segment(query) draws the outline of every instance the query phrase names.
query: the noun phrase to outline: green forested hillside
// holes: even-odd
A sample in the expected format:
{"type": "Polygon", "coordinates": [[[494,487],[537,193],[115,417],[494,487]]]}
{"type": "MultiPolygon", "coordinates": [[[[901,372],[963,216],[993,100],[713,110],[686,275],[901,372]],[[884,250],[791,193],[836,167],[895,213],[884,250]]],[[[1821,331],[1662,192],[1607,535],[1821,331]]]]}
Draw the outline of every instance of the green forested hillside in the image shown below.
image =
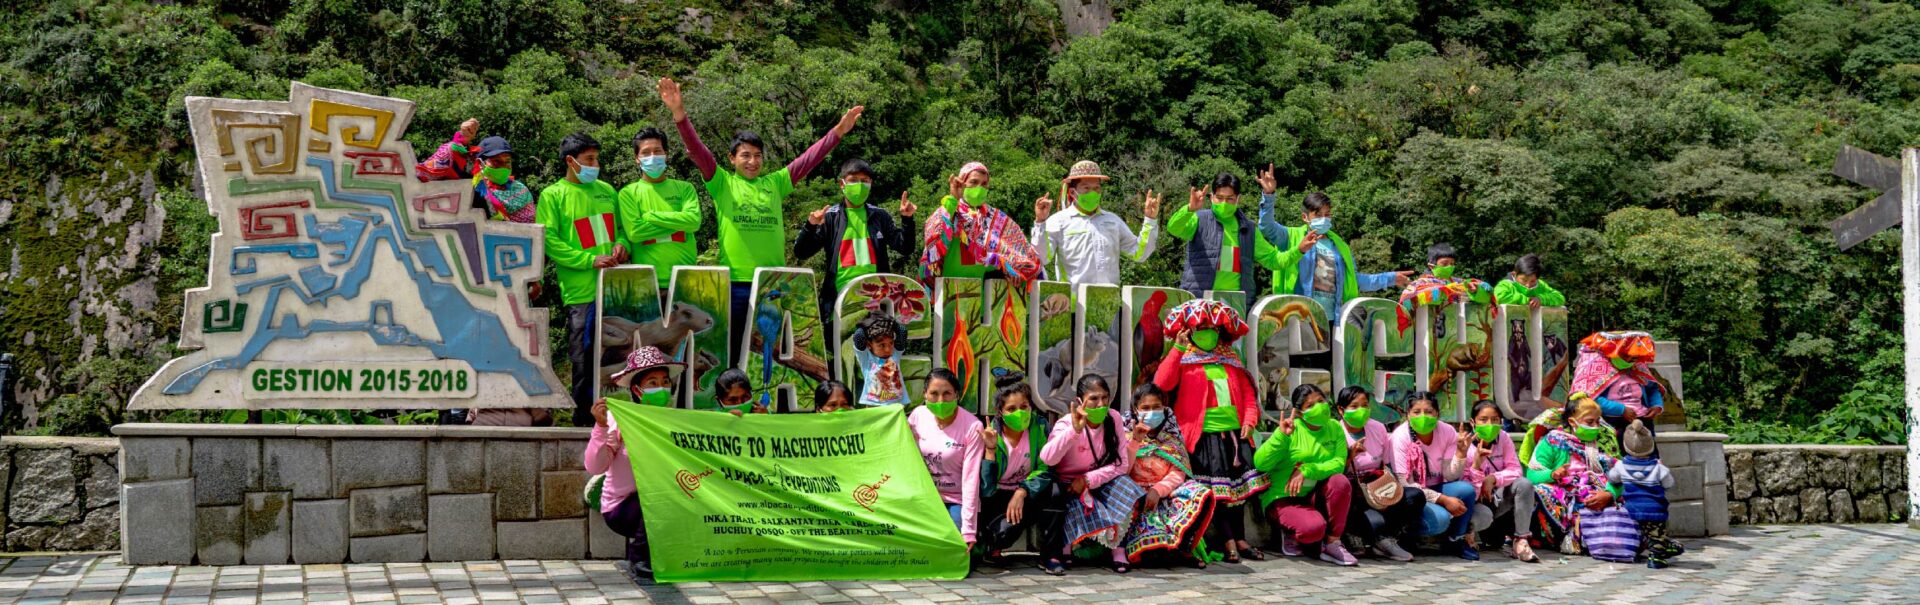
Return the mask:
{"type": "MultiPolygon", "coordinates": [[[[1002,0],[834,2],[795,0],[322,0],[155,3],[114,0],[27,1],[0,25],[0,254],[0,349],[21,357],[21,394],[42,404],[39,431],[96,432],[120,418],[118,403],[167,352],[178,327],[180,290],[200,283],[210,222],[194,190],[182,96],[284,98],[290,80],[410,98],[421,104],[409,137],[421,151],[438,144],[469,116],[515,142],[521,176],[542,185],[561,170],[553,151],[563,134],[584,129],[616,149],[642,126],[669,127],[653,81],[667,75],[686,82],[690,114],[711,141],[744,127],[766,135],[771,159],[790,159],[850,105],[865,104],[868,114],[828,163],[864,156],[882,173],[875,199],[897,199],[900,187],[929,202],[943,176],[971,158],[994,166],[996,201],[1023,221],[1074,159],[1096,159],[1116,178],[1108,196],[1131,220],[1144,189],[1180,193],[1223,169],[1250,179],[1254,165],[1277,164],[1289,213],[1302,192],[1323,188],[1336,199],[1336,223],[1367,268],[1413,267],[1434,240],[1460,245],[1467,274],[1496,279],[1523,253],[1538,252],[1574,307],[1574,329],[1639,328],[1682,341],[1695,426],[1733,431],[1740,439],[1894,440],[1901,430],[1897,238],[1886,233],[1841,254],[1823,223],[1874,196],[1826,174],[1840,143],[1888,155],[1920,142],[1920,10],[1911,3],[1777,0],[1228,2],[1220,0],[1002,0]]],[[[1129,283],[1170,283],[1176,274],[1177,248],[1124,271],[1129,283]]],[[[788,203],[794,219],[823,202],[832,188],[821,178],[788,203]]],[[[608,179],[625,183],[639,173],[630,161],[610,165],[608,179]]]]}

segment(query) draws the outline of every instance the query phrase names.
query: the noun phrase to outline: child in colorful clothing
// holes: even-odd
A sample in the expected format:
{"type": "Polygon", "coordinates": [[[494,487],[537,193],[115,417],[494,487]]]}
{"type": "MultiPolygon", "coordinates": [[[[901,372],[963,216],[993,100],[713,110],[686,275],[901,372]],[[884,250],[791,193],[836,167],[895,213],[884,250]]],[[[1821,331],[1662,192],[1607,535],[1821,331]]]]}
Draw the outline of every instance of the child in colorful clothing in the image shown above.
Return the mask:
{"type": "Polygon", "coordinates": [[[1226,562],[1238,563],[1243,556],[1257,560],[1266,558],[1245,539],[1244,502],[1268,488],[1268,477],[1254,466],[1253,428],[1260,417],[1255,387],[1231,344],[1249,330],[1235,308],[1215,300],[1197,299],[1181,304],[1169,312],[1164,323],[1165,333],[1174,335],[1176,345],[1159,364],[1152,383],[1173,398],[1174,416],[1191,457],[1194,479],[1211,487],[1217,503],[1215,526],[1221,529],[1226,562]]]}
{"type": "MultiPolygon", "coordinates": [[[[651,580],[653,575],[649,546],[631,463],[628,458],[618,426],[608,414],[606,399],[601,399],[591,407],[593,426],[584,456],[584,469],[596,476],[588,483],[588,504],[599,508],[608,527],[628,539],[626,550],[627,571],[636,579],[651,580]]],[[[615,383],[625,387],[632,403],[662,407],[674,405],[672,387],[684,364],[673,361],[656,347],[642,346],[629,353],[625,368],[614,375],[615,383]]]]}
{"type": "Polygon", "coordinates": [[[1654,436],[1642,420],[1634,420],[1627,428],[1623,442],[1626,455],[1606,473],[1609,482],[1618,488],[1630,517],[1638,524],[1641,541],[1639,555],[1646,560],[1649,568],[1659,569],[1668,566],[1668,560],[1684,553],[1684,547],[1669,537],[1667,527],[1669,501],[1665,492],[1674,486],[1675,480],[1668,469],[1656,458],[1652,457],[1654,436]]]}
{"type": "Polygon", "coordinates": [[[1056,422],[1041,454],[1041,460],[1055,470],[1056,480],[1068,486],[1066,513],[1054,521],[1055,526],[1042,550],[1044,557],[1043,568],[1049,575],[1063,575],[1066,570],[1065,562],[1076,547],[1086,542],[1109,549],[1114,571],[1124,573],[1130,568],[1124,542],[1132,523],[1136,506],[1146,493],[1139,484],[1125,477],[1133,465],[1134,452],[1128,432],[1118,426],[1118,419],[1110,418],[1111,391],[1104,377],[1089,372],[1076,383],[1076,398],[1069,415],[1056,422]]]}
{"type": "MultiPolygon", "coordinates": [[[[1417,306],[1444,306],[1465,302],[1486,304],[1492,300],[1492,287],[1482,280],[1456,276],[1458,253],[1450,243],[1440,242],[1429,247],[1427,255],[1428,261],[1428,272],[1409,283],[1400,296],[1397,316],[1399,327],[1403,330],[1412,325],[1414,312],[1417,306]]],[[[1435,380],[1443,380],[1450,377],[1450,373],[1442,373],[1447,375],[1437,376],[1435,380]]]]}
{"type": "Polygon", "coordinates": [[[537,221],[537,198],[529,187],[512,175],[513,152],[507,140],[501,137],[493,136],[482,140],[476,156],[480,163],[480,169],[473,177],[475,195],[471,207],[488,211],[491,219],[520,223],[532,223],[537,221]]]}
{"type": "Polygon", "coordinates": [[[854,333],[854,348],[856,360],[863,379],[859,405],[909,404],[911,400],[906,391],[901,365],[902,356],[897,345],[907,337],[906,327],[884,312],[874,311],[859,322],[854,333]]]}
{"type": "Polygon", "coordinates": [[[471,178],[475,173],[475,164],[469,147],[478,139],[479,121],[475,118],[469,118],[461,124],[450,140],[439,147],[427,158],[417,163],[415,175],[419,181],[425,182],[471,178]]]}
{"type": "MultiPolygon", "coordinates": [[[[1191,553],[1205,531],[1214,510],[1212,488],[1188,478],[1192,475],[1190,460],[1177,423],[1173,421],[1164,392],[1151,384],[1144,384],[1134,390],[1133,403],[1134,411],[1131,438],[1136,451],[1129,477],[1146,491],[1128,538],[1126,548],[1129,561],[1138,564],[1143,556],[1158,549],[1176,554],[1191,553]]],[[[1207,562],[1202,558],[1194,558],[1195,564],[1204,568],[1207,562]]]]}

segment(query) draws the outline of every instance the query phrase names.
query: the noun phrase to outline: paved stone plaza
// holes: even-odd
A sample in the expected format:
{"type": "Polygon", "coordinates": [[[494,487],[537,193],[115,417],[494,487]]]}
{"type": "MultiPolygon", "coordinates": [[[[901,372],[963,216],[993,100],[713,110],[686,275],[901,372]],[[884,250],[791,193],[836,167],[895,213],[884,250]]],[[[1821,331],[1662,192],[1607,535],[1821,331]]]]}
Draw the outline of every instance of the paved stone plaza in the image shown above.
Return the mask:
{"type": "Polygon", "coordinates": [[[1124,576],[1084,567],[1061,579],[1022,569],[955,582],[838,582],[727,584],[696,583],[640,587],[629,583],[611,561],[521,561],[466,563],[131,568],[119,565],[117,555],[33,556],[0,559],[0,602],[11,603],[507,603],[773,603],[777,602],[1022,603],[1101,601],[1137,602],[1454,603],[1910,603],[1920,599],[1920,532],[1897,525],[1740,527],[1724,538],[1685,540],[1691,552],[1667,571],[1551,555],[1535,566],[1492,557],[1477,564],[1430,557],[1406,566],[1366,559],[1359,568],[1342,569],[1315,562],[1273,559],[1244,566],[1217,565],[1207,570],[1143,570],[1124,576]]]}

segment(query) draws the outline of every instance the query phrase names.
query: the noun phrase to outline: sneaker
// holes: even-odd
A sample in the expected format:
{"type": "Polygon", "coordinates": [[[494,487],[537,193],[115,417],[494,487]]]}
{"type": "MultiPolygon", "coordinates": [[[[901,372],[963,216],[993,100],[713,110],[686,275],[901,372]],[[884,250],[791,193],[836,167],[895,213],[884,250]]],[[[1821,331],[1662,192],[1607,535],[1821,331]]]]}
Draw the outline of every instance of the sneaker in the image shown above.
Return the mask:
{"type": "Polygon", "coordinates": [[[644,561],[638,561],[622,567],[628,578],[636,584],[644,586],[655,584],[655,577],[650,562],[644,561]]]}
{"type": "Polygon", "coordinates": [[[1447,542],[1445,549],[1449,554],[1453,554],[1464,560],[1471,561],[1476,561],[1480,560],[1479,552],[1473,546],[1463,539],[1455,539],[1447,542]]]}
{"type": "Polygon", "coordinates": [[[1649,558],[1647,562],[1647,567],[1650,569],[1663,569],[1668,567],[1668,563],[1660,558],[1649,558]]]}
{"type": "Polygon", "coordinates": [[[1280,531],[1281,545],[1281,553],[1286,556],[1293,557],[1300,557],[1302,553],[1293,534],[1287,531],[1280,531]]]}
{"type": "Polygon", "coordinates": [[[1058,576],[1064,576],[1067,572],[1067,568],[1065,564],[1057,559],[1050,558],[1043,561],[1041,567],[1047,575],[1058,576]]]}
{"type": "Polygon", "coordinates": [[[1411,562],[1414,558],[1412,554],[1399,545],[1396,539],[1392,538],[1383,538],[1375,543],[1373,547],[1376,552],[1382,556],[1395,561],[1404,562],[1411,562]]]}
{"type": "Polygon", "coordinates": [[[1323,561],[1341,566],[1356,566],[1358,562],[1356,558],[1348,552],[1342,543],[1337,540],[1330,542],[1326,542],[1322,546],[1319,558],[1323,561]]]}

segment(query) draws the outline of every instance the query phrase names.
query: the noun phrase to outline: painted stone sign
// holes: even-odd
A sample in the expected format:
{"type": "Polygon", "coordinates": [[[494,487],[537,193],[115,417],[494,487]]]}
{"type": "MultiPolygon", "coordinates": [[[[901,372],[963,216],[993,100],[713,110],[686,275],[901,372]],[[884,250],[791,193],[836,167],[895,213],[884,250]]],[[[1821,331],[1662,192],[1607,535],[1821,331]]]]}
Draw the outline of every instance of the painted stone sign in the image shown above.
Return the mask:
{"type": "Polygon", "coordinates": [[[487,220],[483,211],[470,209],[471,184],[465,181],[421,182],[414,177],[415,152],[402,138],[415,109],[411,101],[294,84],[285,102],[188,97],[186,105],[209,209],[220,225],[212,241],[207,286],[186,292],[180,347],[192,352],[168,362],[132,398],[130,409],[219,408],[427,408],[556,407],[570,405],[549,361],[548,310],[530,306],[525,284],[542,276],[545,257],[540,227],[487,220]]]}

